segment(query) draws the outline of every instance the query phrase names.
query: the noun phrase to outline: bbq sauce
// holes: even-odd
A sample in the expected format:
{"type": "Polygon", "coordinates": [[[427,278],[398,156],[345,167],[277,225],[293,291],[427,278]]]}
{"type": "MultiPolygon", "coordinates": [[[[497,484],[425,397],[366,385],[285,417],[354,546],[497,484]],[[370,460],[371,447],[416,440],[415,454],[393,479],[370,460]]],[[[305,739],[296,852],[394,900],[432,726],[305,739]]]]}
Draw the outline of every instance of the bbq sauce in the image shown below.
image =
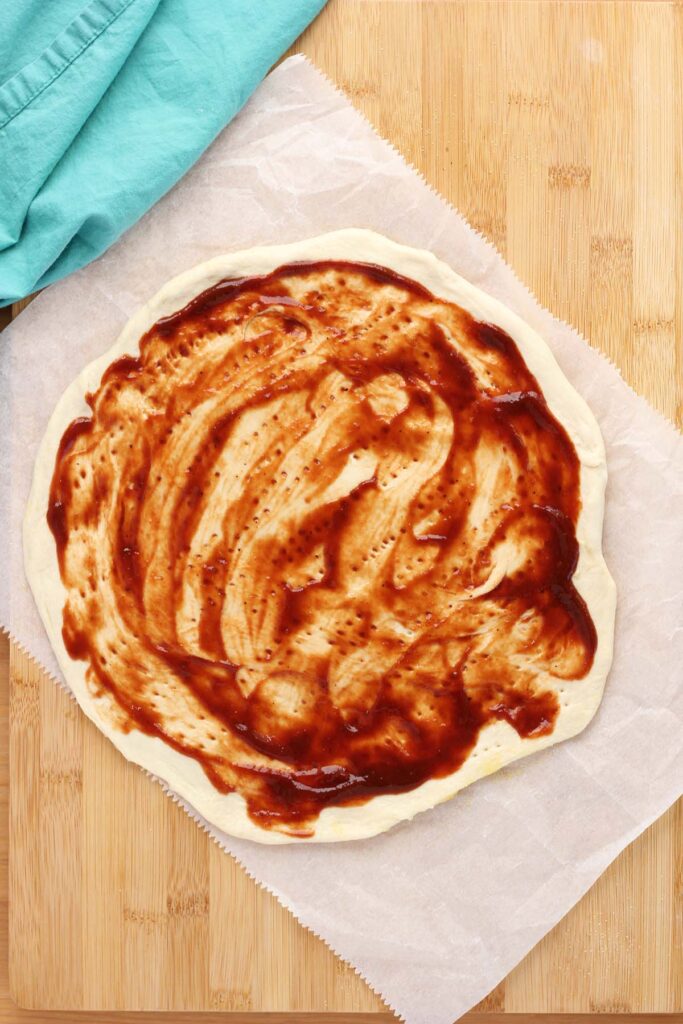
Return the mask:
{"type": "Polygon", "coordinates": [[[140,355],[112,362],[90,402],[93,416],[75,420],[64,433],[56,460],[47,515],[67,596],[62,634],[71,657],[87,661],[90,686],[114,700],[126,728],[144,730],[198,761],[217,790],[240,792],[257,823],[305,836],[326,805],[364,802],[376,794],[402,792],[458,770],[488,723],[503,719],[524,738],[552,733],[560,706],[548,679],[572,680],[588,673],[596,650],[596,629],[572,579],[578,560],[576,525],[580,510],[580,465],[571,439],[554,416],[512,338],[385,267],[328,260],[284,266],[265,276],[220,282],[151,328],[140,341],[140,355]]]}

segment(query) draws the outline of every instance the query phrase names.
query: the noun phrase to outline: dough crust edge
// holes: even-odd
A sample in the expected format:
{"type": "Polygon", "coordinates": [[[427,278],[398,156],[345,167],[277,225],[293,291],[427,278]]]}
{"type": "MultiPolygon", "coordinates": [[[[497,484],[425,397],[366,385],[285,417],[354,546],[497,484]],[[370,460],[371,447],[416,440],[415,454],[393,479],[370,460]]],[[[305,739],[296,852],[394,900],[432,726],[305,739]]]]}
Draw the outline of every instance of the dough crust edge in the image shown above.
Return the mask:
{"type": "Polygon", "coordinates": [[[518,759],[572,737],[584,729],[598,709],[612,660],[617,590],[602,555],[602,531],[607,470],[603,439],[592,412],[564,375],[544,340],[524,321],[496,299],[466,281],[428,251],[405,246],[367,229],[349,228],[292,243],[252,248],[214,258],[173,278],[129,320],[113,346],[83,369],[59,399],[38,450],[23,526],[24,571],[63,675],[83,711],[126,758],[160,779],[212,825],[229,835],[268,844],[344,841],[372,837],[447,800],[468,785],[518,759]],[[61,630],[66,591],[61,582],[54,540],[45,520],[50,484],[60,437],[74,417],[91,415],[84,394],[96,390],[105,367],[124,354],[137,355],[139,338],[161,317],[181,308],[198,294],[224,278],[264,274],[288,262],[343,259],[380,264],[425,285],[436,296],[455,302],[479,319],[500,327],[512,337],[539,384],[551,411],[571,437],[581,464],[580,484],[582,507],[577,527],[580,557],[573,580],[593,619],[598,640],[593,666],[586,677],[556,688],[561,709],[552,735],[522,740],[509,724],[500,720],[483,728],[474,749],[459,770],[442,778],[429,780],[409,792],[377,796],[360,805],[325,808],[315,823],[312,837],[302,838],[260,828],[248,817],[245,800],[237,793],[219,794],[196,761],[155,738],[134,730],[126,734],[111,727],[85,683],[86,663],[72,660],[64,647],[61,630]]]}

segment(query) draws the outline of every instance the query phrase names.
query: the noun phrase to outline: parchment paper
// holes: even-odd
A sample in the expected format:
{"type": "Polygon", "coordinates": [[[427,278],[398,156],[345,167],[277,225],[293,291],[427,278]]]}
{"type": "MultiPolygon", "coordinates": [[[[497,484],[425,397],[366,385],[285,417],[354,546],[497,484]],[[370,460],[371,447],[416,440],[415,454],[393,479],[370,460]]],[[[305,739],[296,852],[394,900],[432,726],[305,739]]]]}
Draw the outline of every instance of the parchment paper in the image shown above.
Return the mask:
{"type": "Polygon", "coordinates": [[[607,444],[610,472],[604,550],[619,591],[615,660],[602,707],[584,734],[476,784],[451,802],[373,840],[333,846],[262,847],[213,833],[253,876],[345,959],[411,1024],[447,1024],[481,999],[578,900],[617,854],[672,803],[682,790],[683,742],[683,438],[624,383],[617,371],[572,330],[542,309],[490,245],[420,179],[326,80],[300,56],[276,69],[193,170],[100,260],[43,293],[0,338],[0,369],[5,400],[0,415],[1,437],[10,439],[0,495],[0,529],[7,542],[0,596],[0,622],[51,674],[59,673],[23,576],[20,527],[35,450],[57,398],[80,368],[111,345],[131,313],[173,275],[223,251],[301,238],[344,226],[372,227],[402,242],[429,248],[467,278],[507,303],[546,338],[568,377],[588,401],[599,420],[607,444]]]}

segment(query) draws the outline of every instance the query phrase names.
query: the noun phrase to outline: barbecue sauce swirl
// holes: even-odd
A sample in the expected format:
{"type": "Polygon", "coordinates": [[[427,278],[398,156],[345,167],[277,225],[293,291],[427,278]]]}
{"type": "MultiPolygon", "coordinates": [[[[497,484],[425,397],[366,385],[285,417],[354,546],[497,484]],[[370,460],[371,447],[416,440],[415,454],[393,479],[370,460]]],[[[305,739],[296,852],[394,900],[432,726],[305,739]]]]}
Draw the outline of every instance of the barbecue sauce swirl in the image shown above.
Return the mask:
{"type": "Polygon", "coordinates": [[[51,485],[48,514],[67,596],[62,632],[69,655],[87,661],[87,678],[121,728],[149,732],[199,762],[217,790],[243,794],[251,818],[261,826],[306,836],[327,805],[363,802],[377,794],[402,792],[460,768],[488,722],[503,718],[524,738],[551,733],[560,708],[553,686],[587,674],[597,645],[593,622],[571,579],[579,557],[575,529],[580,508],[580,466],[572,441],[551,412],[511,337],[412,281],[375,265],[330,261],[284,266],[263,277],[223,281],[150,329],[140,341],[140,355],[113,361],[88,401],[93,415],[73,421],[62,437],[51,485]]]}

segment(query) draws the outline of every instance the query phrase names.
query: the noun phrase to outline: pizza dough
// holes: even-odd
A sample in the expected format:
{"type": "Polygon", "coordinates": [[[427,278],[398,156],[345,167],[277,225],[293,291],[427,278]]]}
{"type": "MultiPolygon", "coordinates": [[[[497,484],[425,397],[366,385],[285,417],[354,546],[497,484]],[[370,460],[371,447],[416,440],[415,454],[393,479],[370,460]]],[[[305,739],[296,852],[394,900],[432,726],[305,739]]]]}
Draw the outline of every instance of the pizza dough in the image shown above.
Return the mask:
{"type": "Polygon", "coordinates": [[[408,248],[368,231],[350,229],[288,245],[258,248],[217,258],[174,279],[133,317],[112,349],[85,369],[61,397],[38,453],[23,532],[27,576],[60,666],[81,707],[127,758],[156,774],[223,832],[270,843],[348,840],[377,834],[514,760],[579,733],[598,708],[612,656],[615,588],[600,552],[606,468],[600,429],[537,333],[502,305],[466,282],[428,252],[408,248]]]}

